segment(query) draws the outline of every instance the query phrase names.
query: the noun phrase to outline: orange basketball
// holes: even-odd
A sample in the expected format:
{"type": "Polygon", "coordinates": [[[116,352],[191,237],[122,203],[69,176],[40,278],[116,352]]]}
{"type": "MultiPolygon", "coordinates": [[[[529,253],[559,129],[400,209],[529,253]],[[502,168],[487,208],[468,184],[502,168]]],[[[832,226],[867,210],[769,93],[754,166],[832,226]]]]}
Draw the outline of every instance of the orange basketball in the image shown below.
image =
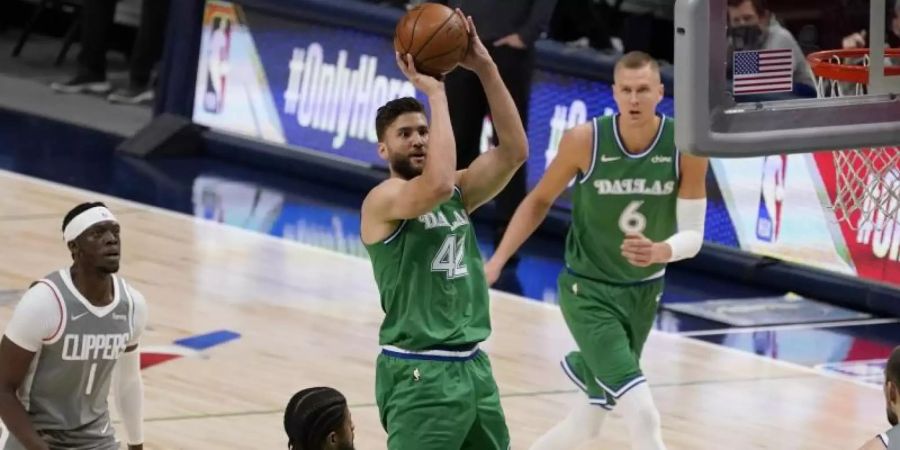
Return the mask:
{"type": "Polygon", "coordinates": [[[412,55],[417,70],[422,73],[437,77],[452,71],[466,55],[469,45],[469,38],[464,20],[451,9],[444,5],[433,3],[423,3],[408,11],[396,25],[394,40],[394,49],[402,55],[408,53],[412,55]]]}

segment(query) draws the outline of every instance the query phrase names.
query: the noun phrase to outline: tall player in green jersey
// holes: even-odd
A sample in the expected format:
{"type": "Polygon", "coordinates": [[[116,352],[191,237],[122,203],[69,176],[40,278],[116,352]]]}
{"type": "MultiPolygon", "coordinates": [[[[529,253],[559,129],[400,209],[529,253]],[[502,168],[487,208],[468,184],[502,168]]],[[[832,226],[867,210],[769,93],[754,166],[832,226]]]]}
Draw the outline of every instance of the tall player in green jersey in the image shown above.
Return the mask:
{"type": "Polygon", "coordinates": [[[481,155],[467,169],[456,171],[456,150],[443,82],[417,73],[409,55],[397,62],[413,84],[427,95],[431,111],[431,126],[427,122],[422,105],[412,97],[394,100],[379,108],[376,119],[379,155],[389,163],[391,177],[370,191],[362,206],[361,236],[369,252],[385,315],[380,332],[381,351],[376,366],[376,399],[390,450],[508,450],[509,434],[488,359],[477,347],[490,333],[488,286],[469,214],[498,193],[527,158],[527,140],[517,109],[494,64],[468,19],[471,47],[461,66],[475,72],[481,80],[499,140],[499,146],[481,155]]]}
{"type": "Polygon", "coordinates": [[[639,365],[640,352],[650,331],[662,292],[665,263],[694,256],[701,248],[706,205],[705,180],[707,160],[679,153],[673,142],[673,121],[655,113],[664,93],[657,64],[648,55],[636,51],[623,56],[615,67],[614,96],[620,112],[614,116],[600,117],[567,131],[560,143],[559,152],[536,187],[519,206],[498,249],[486,265],[487,278],[493,283],[506,261],[546,217],[548,209],[574,178],[572,220],[566,243],[566,267],[558,281],[560,308],[580,351],[570,353],[562,363],[564,371],[589,397],[579,401],[566,419],[539,439],[532,450],[572,449],[598,435],[607,411],[615,406],[626,419],[633,449],[654,450],[665,448],[661,438],[660,419],[639,365]]]}

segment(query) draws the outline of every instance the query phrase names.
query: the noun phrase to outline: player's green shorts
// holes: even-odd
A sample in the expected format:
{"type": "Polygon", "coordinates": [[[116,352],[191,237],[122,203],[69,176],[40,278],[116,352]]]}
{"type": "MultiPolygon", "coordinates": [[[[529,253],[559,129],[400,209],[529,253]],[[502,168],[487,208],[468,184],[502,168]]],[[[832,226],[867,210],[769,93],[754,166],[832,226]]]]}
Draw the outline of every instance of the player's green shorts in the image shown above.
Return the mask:
{"type": "Polygon", "coordinates": [[[640,354],[653,325],[664,283],[662,278],[633,285],[613,285],[577,276],[564,270],[558,280],[560,306],[565,320],[580,350],[569,353],[562,362],[563,369],[576,385],[586,392],[591,403],[610,408],[616,400],[633,387],[645,381],[639,365],[640,354]]]}
{"type": "Polygon", "coordinates": [[[388,450],[509,450],[510,439],[496,384],[487,355],[476,349],[463,352],[437,351],[414,354],[386,346],[377,358],[376,377],[376,399],[382,424],[388,434],[388,450]]]}

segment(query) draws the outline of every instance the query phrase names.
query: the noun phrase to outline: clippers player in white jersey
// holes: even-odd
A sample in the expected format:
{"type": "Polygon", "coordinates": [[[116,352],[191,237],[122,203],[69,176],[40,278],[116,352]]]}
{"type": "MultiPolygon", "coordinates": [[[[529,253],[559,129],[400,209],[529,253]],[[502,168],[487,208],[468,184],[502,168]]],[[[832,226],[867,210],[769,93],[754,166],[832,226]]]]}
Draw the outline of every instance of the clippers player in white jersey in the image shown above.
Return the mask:
{"type": "Polygon", "coordinates": [[[141,379],[138,342],[147,321],[147,309],[143,296],[117,275],[120,258],[119,225],[112,213],[101,203],[86,203],[77,206],[66,215],[63,224],[63,236],[74,261],[71,267],[57,271],[32,284],[17,306],[0,343],[0,418],[5,426],[0,429],[0,450],[55,450],[59,449],[102,450],[119,449],[109,412],[108,395],[112,387],[130,450],[143,450],[143,387],[141,379]]]}

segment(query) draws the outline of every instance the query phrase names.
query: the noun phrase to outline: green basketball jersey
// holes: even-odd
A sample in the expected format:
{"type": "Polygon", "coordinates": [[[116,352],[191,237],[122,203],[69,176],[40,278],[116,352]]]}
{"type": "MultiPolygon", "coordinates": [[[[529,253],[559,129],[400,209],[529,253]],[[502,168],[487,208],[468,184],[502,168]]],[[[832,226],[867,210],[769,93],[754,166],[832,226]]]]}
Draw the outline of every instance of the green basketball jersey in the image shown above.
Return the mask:
{"type": "Polygon", "coordinates": [[[420,217],[401,222],[396,231],[383,241],[367,246],[380,294],[382,308],[386,315],[381,327],[379,343],[416,351],[435,347],[478,343],[490,335],[489,296],[481,255],[477,245],[474,230],[463,203],[461,191],[456,187],[452,198],[420,217]]]}
{"type": "Polygon", "coordinates": [[[663,116],[657,136],[646,151],[633,155],[626,151],[619,135],[616,116],[595,117],[592,122],[594,129],[594,147],[591,165],[587,173],[580,176],[573,189],[572,222],[567,238],[565,259],[568,269],[579,275],[615,284],[625,284],[658,277],[663,274],[664,264],[658,264],[642,268],[631,265],[621,254],[620,247],[627,232],[640,232],[655,243],[667,239],[676,231],[676,204],[678,189],[679,156],[674,143],[674,122],[663,116]]]}

